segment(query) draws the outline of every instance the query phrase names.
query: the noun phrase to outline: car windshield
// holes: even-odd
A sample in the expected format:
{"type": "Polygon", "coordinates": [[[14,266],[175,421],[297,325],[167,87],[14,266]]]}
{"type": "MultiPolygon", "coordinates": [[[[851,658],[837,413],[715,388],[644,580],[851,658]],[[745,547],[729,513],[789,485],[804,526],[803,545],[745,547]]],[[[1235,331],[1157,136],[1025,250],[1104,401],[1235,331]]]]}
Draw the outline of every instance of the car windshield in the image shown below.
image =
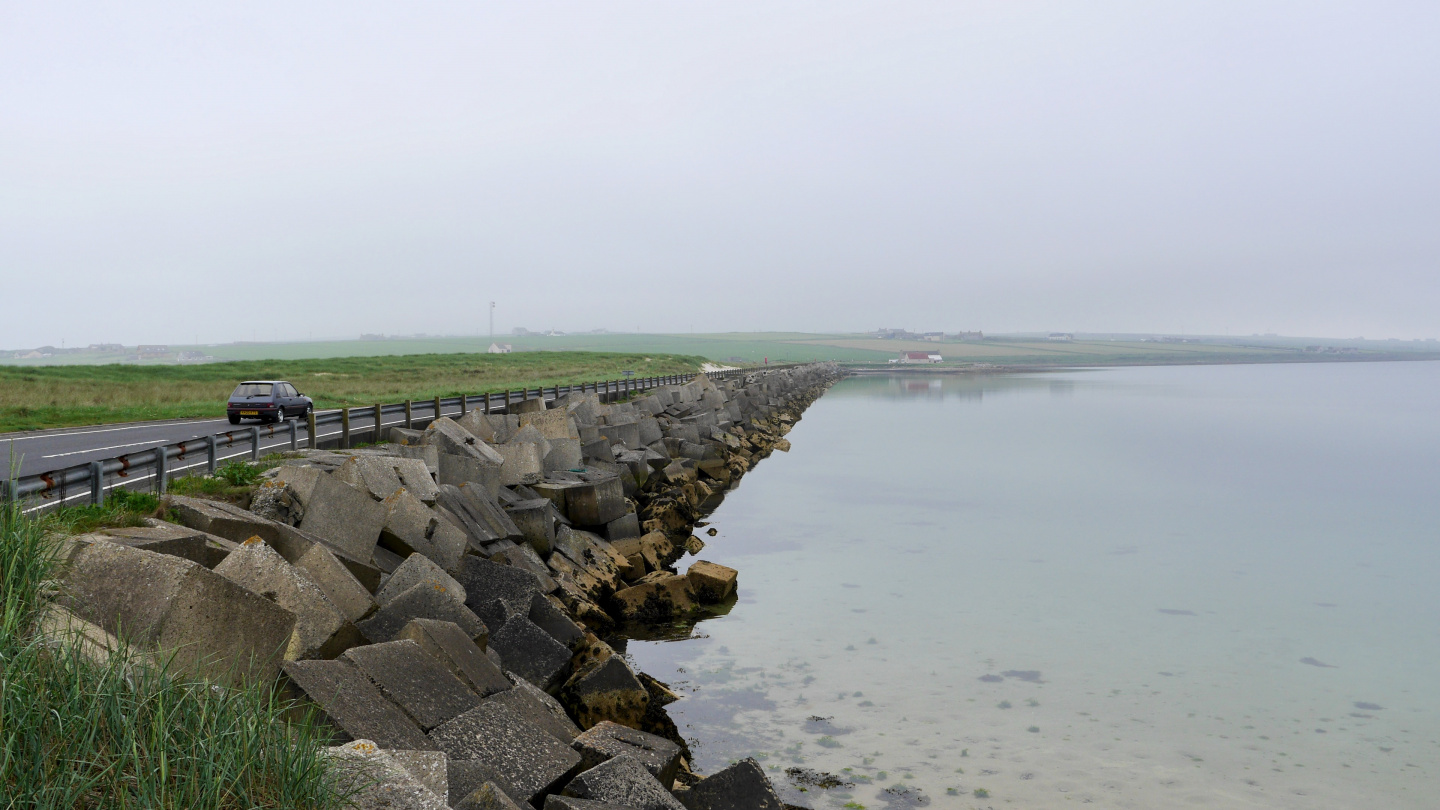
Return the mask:
{"type": "Polygon", "coordinates": [[[246,398],[260,396],[270,396],[272,392],[272,384],[268,383],[241,383],[232,394],[230,398],[246,398]]]}

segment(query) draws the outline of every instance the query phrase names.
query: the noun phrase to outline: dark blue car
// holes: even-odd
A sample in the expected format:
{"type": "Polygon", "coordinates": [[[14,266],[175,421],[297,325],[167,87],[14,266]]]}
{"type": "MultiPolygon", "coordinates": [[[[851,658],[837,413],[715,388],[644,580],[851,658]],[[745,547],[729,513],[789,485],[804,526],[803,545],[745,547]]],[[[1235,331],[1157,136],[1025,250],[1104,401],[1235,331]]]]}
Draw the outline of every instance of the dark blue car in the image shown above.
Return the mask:
{"type": "Polygon", "coordinates": [[[239,384],[227,401],[227,416],[231,424],[238,424],[242,418],[256,418],[263,422],[277,422],[289,417],[305,418],[313,407],[312,400],[299,393],[293,385],[285,381],[247,381],[239,384]]]}

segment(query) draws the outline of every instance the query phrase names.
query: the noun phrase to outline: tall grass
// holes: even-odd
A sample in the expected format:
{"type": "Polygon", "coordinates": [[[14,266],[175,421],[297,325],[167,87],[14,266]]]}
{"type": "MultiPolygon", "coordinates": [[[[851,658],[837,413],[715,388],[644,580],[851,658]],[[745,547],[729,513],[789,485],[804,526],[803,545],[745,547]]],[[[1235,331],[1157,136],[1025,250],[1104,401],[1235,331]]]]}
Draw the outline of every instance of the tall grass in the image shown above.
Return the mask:
{"type": "Polygon", "coordinates": [[[51,525],[25,516],[13,505],[0,511],[0,642],[0,810],[98,808],[249,810],[253,808],[331,808],[346,803],[335,775],[321,751],[328,736],[312,718],[290,719],[289,707],[262,684],[229,690],[173,673],[164,665],[123,650],[100,664],[83,654],[78,641],[47,638],[37,631],[46,592],[52,589],[57,563],[51,525]]]}

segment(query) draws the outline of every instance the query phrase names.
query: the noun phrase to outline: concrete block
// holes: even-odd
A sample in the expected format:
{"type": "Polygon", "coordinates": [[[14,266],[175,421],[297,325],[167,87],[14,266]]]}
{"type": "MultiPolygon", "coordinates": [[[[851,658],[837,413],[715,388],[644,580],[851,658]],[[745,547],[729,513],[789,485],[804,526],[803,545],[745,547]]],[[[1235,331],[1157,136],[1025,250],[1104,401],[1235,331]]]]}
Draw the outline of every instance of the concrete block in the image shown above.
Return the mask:
{"type": "Polygon", "coordinates": [[[465,589],[467,595],[466,603],[473,611],[497,598],[506,603],[512,613],[528,612],[533,595],[541,592],[539,581],[535,575],[523,569],[467,555],[455,577],[465,589]]]}
{"type": "MultiPolygon", "coordinates": [[[[492,444],[497,443],[496,430],[492,416],[484,413],[482,409],[475,408],[455,420],[456,424],[471,434],[484,441],[492,444]]],[[[501,422],[503,426],[503,417],[501,422]]]]}
{"type": "Polygon", "coordinates": [[[612,462],[616,458],[611,441],[603,437],[598,437],[588,441],[582,441],[581,454],[584,461],[599,461],[612,462]]]}
{"type": "Polygon", "coordinates": [[[584,465],[584,455],[580,439],[549,439],[550,449],[544,457],[543,464],[545,472],[578,469],[584,465]]]}
{"type": "Polygon", "coordinates": [[[454,805],[454,810],[521,810],[521,806],[517,804],[505,794],[503,790],[493,782],[486,782],[454,805]]]}
{"type": "Polygon", "coordinates": [[[392,750],[386,752],[392,760],[418,781],[442,798],[448,798],[447,755],[437,750],[392,750]]]}
{"type": "Polygon", "coordinates": [[[616,804],[636,810],[684,810],[684,806],[634,757],[621,754],[581,773],[564,786],[562,795],[616,804]]]}
{"type": "Polygon", "coordinates": [[[426,504],[433,504],[436,496],[436,485],[424,461],[416,459],[387,456],[357,455],[341,466],[334,474],[342,481],[366,492],[375,500],[384,500],[402,487],[426,504]]]}
{"type": "Polygon", "coordinates": [[[489,466],[500,466],[503,462],[503,458],[497,454],[491,446],[447,417],[443,417],[432,422],[424,432],[423,442],[437,447],[440,453],[470,458],[489,466]]]}
{"type": "Polygon", "coordinates": [[[396,640],[412,640],[448,669],[478,695],[483,697],[512,688],[501,669],[487,657],[481,647],[455,623],[428,619],[413,619],[397,634],[396,640]]]}
{"type": "Polygon", "coordinates": [[[385,749],[436,750],[435,746],[412,720],[398,707],[385,698],[369,679],[348,661],[338,659],[329,661],[318,660],[285,662],[283,666],[287,696],[291,699],[306,699],[320,710],[322,716],[340,740],[369,739],[385,749]]]}
{"type": "Polygon", "coordinates": [[[362,560],[316,536],[287,525],[263,518],[232,504],[171,495],[165,498],[164,507],[185,526],[216,535],[237,544],[257,535],[271,545],[289,562],[304,571],[323,588],[334,602],[348,612],[358,596],[344,579],[325,575],[331,559],[342,564],[347,569],[367,601],[379,584],[380,572],[367,558],[362,560]],[[322,546],[329,554],[315,552],[313,548],[317,544],[322,546]]]}
{"type": "Polygon", "coordinates": [[[544,473],[543,454],[539,445],[527,442],[498,445],[493,449],[503,460],[500,470],[500,483],[506,486],[535,484],[540,481],[544,473]]]}
{"type": "Polygon", "coordinates": [[[458,566],[468,546],[466,534],[402,487],[383,500],[385,515],[379,538],[380,545],[403,557],[418,553],[428,558],[445,570],[453,570],[458,566]]]}
{"type": "Polygon", "coordinates": [[[212,569],[237,547],[236,543],[205,532],[173,524],[166,523],[156,526],[102,529],[101,533],[109,536],[110,541],[140,549],[187,559],[212,569]]]}
{"type": "MultiPolygon", "coordinates": [[[[347,452],[359,456],[373,456],[414,460],[422,463],[433,483],[434,476],[438,474],[438,448],[428,445],[414,445],[387,443],[379,445],[355,449],[347,452]]],[[[400,475],[402,484],[412,489],[412,492],[420,492],[424,482],[409,480],[408,476],[400,475]]]]}
{"type": "Polygon", "coordinates": [[[538,445],[539,453],[542,458],[550,452],[551,448],[549,440],[535,426],[523,423],[521,428],[504,443],[511,444],[530,443],[538,445]]]}
{"type": "Polygon", "coordinates": [[[678,745],[661,737],[608,721],[603,721],[582,733],[572,742],[572,746],[582,757],[582,770],[587,770],[618,756],[631,756],[639,762],[665,787],[672,786],[678,772],[682,752],[678,745]]]}
{"type": "Polygon", "coordinates": [[[295,627],[295,614],[192,561],[102,541],[76,548],[64,573],[60,604],[82,619],[132,643],[168,653],[174,651],[174,665],[182,671],[228,683],[254,679],[266,682],[274,679],[295,627]]]}
{"type": "Polygon", "coordinates": [[[386,440],[391,443],[409,447],[423,445],[424,431],[419,429],[409,429],[401,427],[390,427],[385,434],[386,440]]]}
{"type": "Polygon", "coordinates": [[[372,643],[391,641],[412,619],[423,618],[454,622],[472,639],[485,639],[488,633],[485,623],[442,585],[431,582],[423,582],[413,586],[394,598],[372,616],[358,623],[359,630],[372,643]]]}
{"type": "Polygon", "coordinates": [[[284,655],[286,660],[336,657],[347,649],[364,641],[357,629],[330,600],[319,587],[286,561],[271,547],[256,537],[242,544],[214,569],[216,573],[254,593],[259,594],[295,615],[295,625],[284,655]]]}
{"type": "Polygon", "coordinates": [[[526,616],[513,616],[501,627],[491,633],[488,646],[497,651],[505,663],[505,668],[519,675],[543,690],[552,691],[563,683],[568,670],[571,656],[569,649],[549,635],[526,616]]]}
{"type": "Polygon", "coordinates": [[[638,583],[615,593],[611,600],[625,620],[651,624],[664,624],[691,614],[697,609],[692,586],[687,578],[661,571],[657,571],[647,575],[638,583]]]}
{"type": "Polygon", "coordinates": [[[354,665],[372,681],[386,698],[399,707],[425,732],[458,716],[480,704],[481,699],[457,677],[413,640],[405,639],[354,648],[345,652],[340,658],[354,665]]]}
{"type": "Polygon", "coordinates": [[[599,433],[612,445],[622,445],[628,449],[637,449],[644,446],[640,439],[639,423],[633,422],[619,424],[608,424],[598,426],[599,433]]]}
{"type": "Polygon", "coordinates": [[[369,561],[385,521],[386,509],[361,490],[346,484],[330,475],[320,475],[315,480],[313,489],[308,496],[301,494],[305,512],[299,528],[323,539],[357,559],[369,561]]]}
{"type": "Polygon", "coordinates": [[[539,412],[519,414],[519,423],[521,427],[532,426],[536,428],[543,437],[551,441],[563,439],[579,439],[579,432],[574,420],[568,410],[562,407],[539,412]]]}
{"type": "Polygon", "coordinates": [[[624,515],[628,510],[622,484],[618,476],[605,476],[589,481],[579,482],[565,489],[566,508],[565,513],[574,524],[585,526],[601,526],[624,515]]]}
{"type": "Polygon", "coordinates": [[[531,414],[545,411],[545,401],[541,398],[535,398],[510,403],[508,410],[512,414],[531,414]]]}
{"type": "Polygon", "coordinates": [[[559,513],[551,500],[546,497],[519,501],[505,508],[505,512],[520,532],[526,542],[539,554],[546,555],[550,553],[555,536],[556,517],[559,513]]]}
{"type": "Polygon", "coordinates": [[[560,693],[560,699],[572,713],[582,728],[590,728],[602,722],[609,721],[638,729],[649,705],[649,694],[635,674],[621,657],[613,655],[587,665],[569,679],[560,693]]]}
{"type": "Polygon", "coordinates": [[[637,538],[641,535],[638,517],[635,513],[630,512],[608,523],[604,528],[605,539],[613,544],[617,540],[628,538],[637,538]]]}
{"type": "Polygon", "coordinates": [[[548,567],[532,547],[527,544],[506,549],[490,556],[491,560],[527,570],[536,576],[540,589],[546,593],[551,593],[559,586],[550,575],[548,567]]]}
{"type": "Polygon", "coordinates": [[[550,794],[546,799],[543,810],[634,810],[630,807],[604,802],[600,802],[563,796],[556,794],[550,794]]]}
{"type": "MultiPolygon", "coordinates": [[[[639,418],[636,424],[639,446],[648,446],[663,439],[663,433],[659,423],[653,416],[639,418]]],[[[631,449],[640,449],[636,447],[631,449]]]]}
{"type": "Polygon", "coordinates": [[[703,604],[715,604],[724,601],[734,594],[737,587],[738,573],[735,569],[701,560],[698,560],[691,565],[686,575],[689,580],[698,601],[703,604]]]}
{"type": "Polygon", "coordinates": [[[599,536],[587,531],[562,526],[557,532],[555,549],[593,576],[599,579],[611,590],[622,587],[623,572],[628,566],[628,560],[610,544],[599,536]]]}
{"type": "MultiPolygon", "coordinates": [[[[338,789],[348,796],[347,807],[357,810],[449,810],[446,793],[435,791],[407,769],[397,755],[402,752],[385,751],[371,740],[356,740],[341,746],[331,748],[327,751],[338,789]]],[[[441,756],[437,751],[428,753],[441,756]]]]}
{"type": "Polygon", "coordinates": [[[585,629],[569,617],[558,598],[546,595],[536,594],[532,600],[528,618],[557,641],[570,650],[574,650],[576,646],[585,636],[585,629]]]}
{"type": "Polygon", "coordinates": [[[438,565],[423,554],[414,553],[408,556],[390,575],[384,586],[376,593],[376,601],[382,606],[387,604],[402,593],[417,584],[426,583],[439,584],[447,590],[458,600],[463,603],[466,595],[464,588],[438,565]]]}
{"type": "Polygon", "coordinates": [[[451,758],[450,780],[452,793],[467,796],[486,782],[493,782],[515,801],[532,803],[568,779],[580,762],[580,756],[561,741],[539,729],[505,706],[487,701],[430,732],[431,741],[451,758]]]}
{"type": "Polygon", "coordinates": [[[486,701],[505,706],[534,725],[567,745],[580,735],[581,729],[574,723],[558,700],[513,672],[505,675],[512,685],[511,689],[491,695],[486,701]]]}
{"type": "Polygon", "coordinates": [[[787,806],[780,798],[758,762],[752,758],[747,758],[702,780],[677,797],[688,810],[786,810],[787,806]]]}
{"type": "Polygon", "coordinates": [[[437,454],[438,466],[437,480],[440,485],[453,485],[474,484],[482,487],[493,494],[502,486],[501,465],[470,457],[441,452],[437,454]]]}

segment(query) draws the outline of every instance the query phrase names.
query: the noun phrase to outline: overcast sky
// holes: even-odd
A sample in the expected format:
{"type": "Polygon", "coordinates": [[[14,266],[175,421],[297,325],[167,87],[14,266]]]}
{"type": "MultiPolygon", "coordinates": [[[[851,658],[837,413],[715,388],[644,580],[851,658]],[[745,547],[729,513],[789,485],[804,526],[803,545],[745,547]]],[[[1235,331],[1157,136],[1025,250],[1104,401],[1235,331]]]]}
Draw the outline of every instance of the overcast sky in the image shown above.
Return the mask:
{"type": "Polygon", "coordinates": [[[114,3],[0,2],[0,346],[353,337],[362,332],[484,334],[488,300],[497,300],[497,331],[513,327],[660,331],[941,329],[1278,333],[1346,337],[1440,337],[1440,4],[1429,2],[904,2],[114,3]]]}

